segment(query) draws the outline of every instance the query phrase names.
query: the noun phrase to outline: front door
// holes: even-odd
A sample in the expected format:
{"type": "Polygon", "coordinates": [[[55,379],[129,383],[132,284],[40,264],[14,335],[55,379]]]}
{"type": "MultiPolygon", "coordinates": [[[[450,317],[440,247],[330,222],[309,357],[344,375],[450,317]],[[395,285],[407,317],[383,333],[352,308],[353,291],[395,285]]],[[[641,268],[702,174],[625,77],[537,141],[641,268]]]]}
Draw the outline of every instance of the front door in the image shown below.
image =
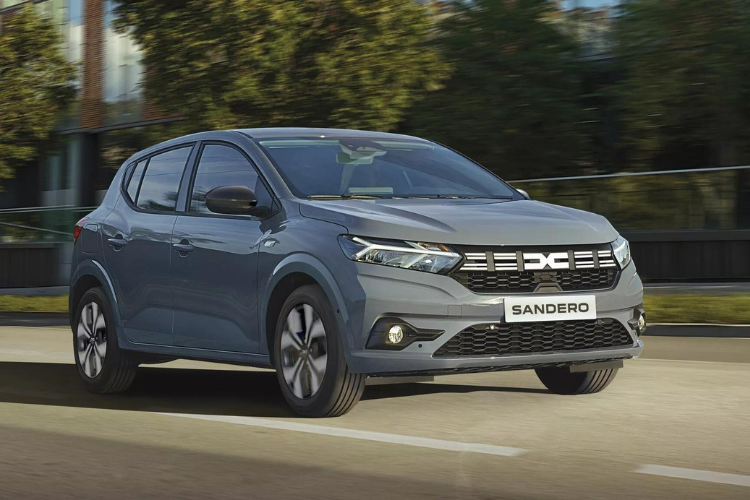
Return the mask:
{"type": "Polygon", "coordinates": [[[158,154],[135,165],[123,195],[119,199],[115,208],[102,224],[105,261],[112,278],[126,335],[132,342],[166,345],[171,345],[173,340],[172,331],[173,315],[171,283],[169,270],[172,257],[171,236],[176,220],[175,206],[181,177],[192,147],[188,146],[158,154]]]}
{"type": "Polygon", "coordinates": [[[174,332],[176,345],[195,348],[250,353],[258,353],[260,342],[257,301],[257,277],[258,247],[263,235],[261,227],[262,221],[250,216],[229,216],[214,214],[205,205],[205,194],[215,187],[243,185],[255,191],[259,204],[269,203],[270,197],[255,168],[241,151],[225,143],[204,143],[194,178],[192,191],[189,195],[188,212],[179,214],[172,236],[172,290],[174,301],[174,332]]]}

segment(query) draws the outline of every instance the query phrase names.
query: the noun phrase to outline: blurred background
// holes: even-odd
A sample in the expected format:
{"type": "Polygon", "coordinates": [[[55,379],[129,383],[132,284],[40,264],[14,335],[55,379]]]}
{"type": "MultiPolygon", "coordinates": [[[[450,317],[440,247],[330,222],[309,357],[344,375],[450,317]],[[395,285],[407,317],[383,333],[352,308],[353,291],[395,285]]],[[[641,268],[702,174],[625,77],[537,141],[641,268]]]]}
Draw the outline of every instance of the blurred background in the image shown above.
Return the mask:
{"type": "Polygon", "coordinates": [[[750,481],[750,189],[750,0],[0,0],[0,498],[180,498],[572,499],[747,499],[750,481]],[[198,130],[269,126],[347,127],[413,134],[439,141],[471,157],[536,199],[601,213],[629,240],[638,270],[646,285],[644,303],[649,323],[642,357],[630,362],[604,394],[571,397],[548,394],[532,371],[459,375],[368,388],[354,412],[322,422],[299,423],[285,406],[273,372],[183,360],[141,369],[130,393],[105,397],[86,393],[73,366],[66,298],[74,223],[98,205],[118,168],[131,154],[161,141],[198,130]]]}
{"type": "Polygon", "coordinates": [[[649,283],[717,283],[750,281],[750,126],[750,56],[750,3],[746,0],[371,0],[276,0],[151,1],[147,0],[0,0],[0,255],[0,288],[9,293],[58,293],[66,286],[73,224],[99,203],[117,169],[130,154],[160,141],[194,131],[219,128],[293,125],[373,129],[420,135],[458,149],[538,199],[604,214],[630,241],[642,277],[649,283]]]}

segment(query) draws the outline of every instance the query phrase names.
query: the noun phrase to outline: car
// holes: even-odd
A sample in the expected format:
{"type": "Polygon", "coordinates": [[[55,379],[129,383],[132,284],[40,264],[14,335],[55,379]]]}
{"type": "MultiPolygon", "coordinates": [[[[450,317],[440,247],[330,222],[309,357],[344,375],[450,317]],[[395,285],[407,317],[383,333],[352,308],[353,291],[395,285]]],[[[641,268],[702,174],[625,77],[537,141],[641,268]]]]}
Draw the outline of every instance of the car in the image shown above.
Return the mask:
{"type": "Polygon", "coordinates": [[[533,200],[472,160],[440,144],[408,135],[337,129],[291,128],[257,128],[205,132],[173,139],[134,154],[120,167],[100,206],[75,225],[69,305],[77,370],[87,389],[96,393],[121,392],[131,386],[139,365],[183,358],[275,369],[282,394],[294,413],[312,418],[344,415],[360,400],[368,377],[428,376],[532,368],[549,391],[560,394],[596,393],[608,385],[626,360],[640,356],[646,321],[642,286],[626,241],[603,216],[533,200]]]}

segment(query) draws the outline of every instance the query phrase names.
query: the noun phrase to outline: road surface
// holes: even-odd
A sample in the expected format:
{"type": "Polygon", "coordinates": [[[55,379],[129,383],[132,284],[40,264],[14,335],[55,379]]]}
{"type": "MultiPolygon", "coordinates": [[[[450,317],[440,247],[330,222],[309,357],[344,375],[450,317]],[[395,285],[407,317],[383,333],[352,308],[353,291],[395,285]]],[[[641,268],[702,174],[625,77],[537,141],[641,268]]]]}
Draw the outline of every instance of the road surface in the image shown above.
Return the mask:
{"type": "Polygon", "coordinates": [[[72,363],[71,333],[62,328],[0,327],[0,498],[109,499],[141,498],[376,499],[699,499],[750,499],[750,339],[647,338],[644,358],[629,362],[603,394],[570,397],[549,394],[530,371],[438,377],[430,383],[369,387],[355,410],[339,419],[309,420],[294,418],[285,407],[272,372],[182,361],[141,369],[133,389],[125,395],[95,396],[83,391],[72,363]]]}

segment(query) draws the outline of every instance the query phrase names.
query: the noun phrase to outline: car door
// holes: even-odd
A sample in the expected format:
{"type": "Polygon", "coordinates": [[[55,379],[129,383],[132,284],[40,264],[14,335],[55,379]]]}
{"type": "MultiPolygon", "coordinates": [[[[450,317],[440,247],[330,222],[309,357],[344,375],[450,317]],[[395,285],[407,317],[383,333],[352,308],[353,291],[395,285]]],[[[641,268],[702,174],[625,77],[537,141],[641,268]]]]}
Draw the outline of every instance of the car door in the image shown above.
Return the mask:
{"type": "Polygon", "coordinates": [[[258,327],[257,284],[258,245],[263,235],[262,221],[253,216],[231,216],[214,214],[206,207],[205,196],[211,189],[222,186],[247,186],[255,192],[260,206],[272,206],[270,193],[249,158],[238,148],[228,143],[203,143],[188,195],[187,211],[178,215],[172,236],[172,289],[174,301],[174,332],[176,345],[187,347],[237,352],[258,353],[260,342],[258,327]]]}
{"type": "Polygon", "coordinates": [[[133,342],[167,345],[172,345],[173,310],[170,271],[172,233],[177,217],[175,209],[181,179],[193,145],[187,145],[165,151],[140,161],[132,167],[132,174],[126,177],[125,189],[115,208],[107,217],[102,225],[105,261],[115,289],[126,336],[133,342]]]}

